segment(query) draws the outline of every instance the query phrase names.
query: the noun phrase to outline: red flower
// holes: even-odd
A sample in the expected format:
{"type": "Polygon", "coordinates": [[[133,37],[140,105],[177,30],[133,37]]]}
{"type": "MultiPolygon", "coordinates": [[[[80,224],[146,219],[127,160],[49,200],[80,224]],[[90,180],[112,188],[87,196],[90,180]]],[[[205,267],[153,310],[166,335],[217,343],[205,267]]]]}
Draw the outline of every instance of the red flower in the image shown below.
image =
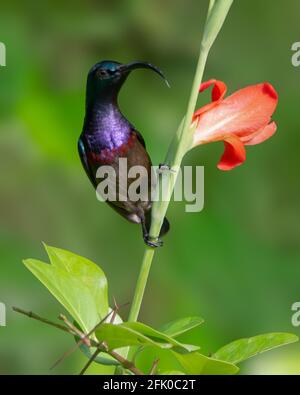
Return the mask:
{"type": "Polygon", "coordinates": [[[224,82],[213,79],[201,84],[200,89],[201,93],[213,84],[212,95],[212,102],[197,110],[194,114],[193,121],[198,122],[193,137],[193,147],[198,145],[216,141],[224,141],[225,146],[225,150],[218,164],[218,168],[222,170],[230,170],[235,167],[242,164],[246,158],[245,145],[253,145],[261,143],[271,137],[275,132],[277,127],[275,122],[271,122],[271,117],[276,108],[278,100],[278,96],[275,90],[271,84],[265,83],[249,86],[236,92],[224,99],[227,88],[224,82]]]}

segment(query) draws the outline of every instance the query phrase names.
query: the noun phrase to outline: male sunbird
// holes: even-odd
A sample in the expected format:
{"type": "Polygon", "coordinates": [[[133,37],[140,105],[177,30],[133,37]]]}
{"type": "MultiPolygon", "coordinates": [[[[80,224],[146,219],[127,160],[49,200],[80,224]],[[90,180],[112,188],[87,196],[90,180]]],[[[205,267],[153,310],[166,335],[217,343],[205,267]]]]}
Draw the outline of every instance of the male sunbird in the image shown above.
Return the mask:
{"type": "MultiPolygon", "coordinates": [[[[149,233],[151,222],[151,189],[153,185],[151,181],[151,159],[146,149],[145,142],[141,134],[125,117],[121,112],[118,105],[118,93],[131,71],[140,68],[151,69],[162,77],[168,83],[161,71],[155,65],[145,62],[136,61],[125,65],[115,61],[101,61],[93,66],[88,73],[86,93],[86,110],[83,129],[78,142],[78,149],[82,164],[94,188],[104,179],[96,176],[97,170],[103,166],[112,166],[116,175],[116,199],[107,199],[108,204],[130,222],[141,224],[144,240],[150,247],[156,247],[162,244],[160,239],[150,239],[149,233]],[[146,199],[130,199],[128,192],[130,185],[137,178],[129,178],[128,173],[133,166],[142,166],[146,170],[148,189],[146,199]],[[127,159],[127,172],[120,171],[119,158],[127,159]],[[126,177],[125,191],[119,186],[123,183],[121,177],[126,177]]],[[[160,236],[164,235],[169,229],[169,223],[165,217],[162,227],[160,236]]]]}

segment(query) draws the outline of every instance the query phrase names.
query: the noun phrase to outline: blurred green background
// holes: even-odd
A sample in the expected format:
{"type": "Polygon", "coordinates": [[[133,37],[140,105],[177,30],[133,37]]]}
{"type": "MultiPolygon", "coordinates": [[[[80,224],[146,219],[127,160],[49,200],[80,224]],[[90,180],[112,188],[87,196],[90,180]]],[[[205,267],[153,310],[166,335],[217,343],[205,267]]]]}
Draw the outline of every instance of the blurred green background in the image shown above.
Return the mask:
{"type": "MultiPolygon", "coordinates": [[[[112,59],[125,62],[137,59],[151,61],[165,72],[173,88],[167,90],[160,79],[145,70],[133,73],[122,91],[120,101],[122,110],[144,135],[154,163],[162,162],[169,143],[185,111],[196,62],[207,2],[194,0],[60,1],[1,1],[0,40],[7,46],[7,67],[0,67],[0,155],[1,171],[0,301],[7,305],[7,327],[0,327],[0,374],[77,373],[86,361],[79,351],[53,371],[48,370],[54,360],[74,343],[67,335],[12,312],[10,306],[15,305],[54,319],[63,309],[22,264],[22,257],[46,258],[40,241],[81,254],[100,264],[109,279],[110,296],[123,303],[131,300],[144,247],[139,228],[126,222],[106,205],[98,202],[80,163],[77,152],[77,140],[83,124],[86,74],[89,68],[99,60],[112,59]]],[[[231,340],[271,331],[286,331],[300,334],[300,329],[291,326],[291,304],[300,300],[299,163],[300,144],[299,89],[300,69],[291,65],[291,44],[300,40],[299,29],[300,2],[296,0],[244,0],[235,2],[223,29],[210,55],[205,74],[205,79],[216,78],[226,81],[230,92],[247,85],[269,80],[276,87],[280,101],[274,118],[279,126],[276,136],[264,144],[247,149],[247,163],[231,172],[221,172],[215,167],[223,148],[221,143],[197,148],[185,157],[185,165],[205,165],[205,207],[203,212],[195,214],[184,213],[184,203],[172,203],[168,214],[172,227],[163,248],[157,251],[140,316],[141,321],[157,326],[182,316],[201,315],[207,322],[184,340],[197,342],[205,352],[212,352],[231,340]]],[[[241,373],[300,373],[300,346],[295,344],[242,364],[241,373]]],[[[89,373],[110,372],[97,366],[90,367],[89,373]]],[[[205,93],[198,102],[203,105],[210,97],[205,93]]],[[[129,311],[123,309],[123,318],[129,311]]]]}

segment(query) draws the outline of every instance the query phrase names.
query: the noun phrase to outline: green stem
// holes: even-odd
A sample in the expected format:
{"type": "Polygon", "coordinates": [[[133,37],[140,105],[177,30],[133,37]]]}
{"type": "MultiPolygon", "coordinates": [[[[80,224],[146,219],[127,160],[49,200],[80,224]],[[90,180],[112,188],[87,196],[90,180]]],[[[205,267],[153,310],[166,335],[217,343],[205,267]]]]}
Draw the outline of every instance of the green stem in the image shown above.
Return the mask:
{"type": "Polygon", "coordinates": [[[139,275],[137,282],[133,300],[128,320],[132,322],[138,321],[137,320],[141,305],[145,289],[149,273],[155,250],[155,249],[150,247],[146,247],[139,275]]]}
{"type": "MultiPolygon", "coordinates": [[[[173,171],[163,173],[159,178],[159,184],[157,190],[162,190],[167,191],[163,199],[158,200],[153,203],[152,212],[152,217],[150,233],[151,238],[157,239],[167,210],[169,205],[183,156],[191,146],[192,132],[191,124],[193,115],[198,97],[199,87],[201,83],[207,59],[210,49],[218,34],[224,22],[233,0],[210,0],[204,31],[200,47],[200,51],[194,79],[185,117],[179,128],[177,133],[169,148],[165,163],[169,165],[173,171]]],[[[149,273],[154,255],[156,249],[147,247],[145,251],[141,267],[129,316],[129,321],[137,321],[149,273]]]]}
{"type": "Polygon", "coordinates": [[[214,6],[215,2],[215,0],[210,0],[208,8],[207,17],[209,17],[209,15],[214,6]]]}
{"type": "MultiPolygon", "coordinates": [[[[167,192],[163,200],[154,201],[152,209],[152,220],[150,232],[150,236],[154,239],[158,238],[159,234],[173,191],[182,159],[191,141],[191,124],[193,115],[198,97],[199,87],[201,83],[209,51],[223,24],[233,0],[210,0],[207,18],[201,43],[199,57],[191,92],[184,121],[179,128],[177,135],[172,143],[165,162],[175,171],[163,173],[159,178],[159,186],[158,190],[163,190],[167,192]]],[[[129,321],[136,321],[138,317],[148,277],[155,251],[153,248],[147,247],[145,251],[137,283],[133,301],[129,316],[129,321]]]]}
{"type": "Polygon", "coordinates": [[[202,79],[208,55],[211,48],[225,20],[227,14],[232,4],[233,0],[210,0],[204,31],[200,47],[200,51],[197,66],[190,96],[185,116],[171,145],[164,163],[168,164],[173,171],[164,173],[160,177],[158,190],[164,191],[164,199],[155,201],[152,208],[152,219],[150,232],[150,236],[154,239],[158,237],[164,218],[168,208],[183,157],[187,151],[191,146],[193,134],[193,129],[191,125],[193,115],[197,101],[199,89],[202,79]]]}

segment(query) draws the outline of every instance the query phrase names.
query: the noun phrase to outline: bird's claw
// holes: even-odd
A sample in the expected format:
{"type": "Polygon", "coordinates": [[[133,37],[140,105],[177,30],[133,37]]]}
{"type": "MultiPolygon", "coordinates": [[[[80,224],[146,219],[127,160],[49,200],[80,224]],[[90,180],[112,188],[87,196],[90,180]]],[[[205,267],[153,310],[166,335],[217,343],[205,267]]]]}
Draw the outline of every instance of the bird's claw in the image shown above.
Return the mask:
{"type": "Polygon", "coordinates": [[[145,243],[150,247],[155,248],[164,246],[163,245],[163,241],[158,238],[154,239],[152,239],[149,235],[145,235],[144,238],[145,243]]]}
{"type": "Polygon", "coordinates": [[[167,172],[175,173],[175,170],[174,170],[167,164],[162,163],[160,164],[159,165],[158,171],[157,169],[158,174],[169,173],[167,172]]]}

